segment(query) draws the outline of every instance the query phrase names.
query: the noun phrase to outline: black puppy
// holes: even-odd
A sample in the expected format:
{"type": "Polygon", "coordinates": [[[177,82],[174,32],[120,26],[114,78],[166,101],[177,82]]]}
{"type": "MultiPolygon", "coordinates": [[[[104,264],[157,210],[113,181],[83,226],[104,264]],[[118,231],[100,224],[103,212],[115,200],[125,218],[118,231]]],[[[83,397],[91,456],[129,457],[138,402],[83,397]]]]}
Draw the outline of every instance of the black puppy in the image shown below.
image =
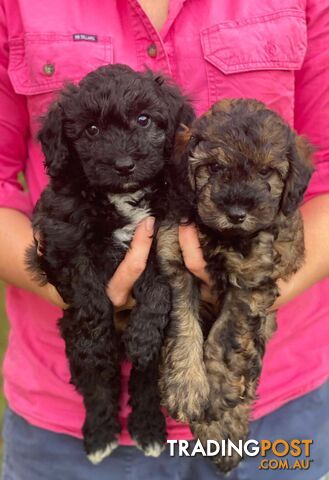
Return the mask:
{"type": "Polygon", "coordinates": [[[53,283],[69,307],[59,321],[60,331],[65,341],[72,382],[83,397],[87,415],[83,427],[84,443],[89,459],[97,464],[116,447],[120,426],[118,415],[120,388],[120,358],[123,345],[127,355],[133,362],[129,387],[132,412],[128,421],[128,428],[137,445],[148,455],[159,456],[166,438],[165,420],[160,410],[157,383],[159,354],[171,304],[169,288],[158,270],[154,245],[147,266],[134,289],[136,304],[122,338],[115,327],[113,306],[106,292],[106,285],[125,255],[137,224],[148,215],[155,215],[159,220],[165,208],[164,168],[173,150],[175,130],[181,122],[188,123],[193,119],[193,110],[176,87],[150,72],[137,73],[122,64],[100,68],[86,76],[77,86],[68,85],[50,108],[39,135],[45,157],[45,164],[50,180],[34,211],[33,225],[36,241],[28,252],[28,266],[41,280],[53,283]]]}

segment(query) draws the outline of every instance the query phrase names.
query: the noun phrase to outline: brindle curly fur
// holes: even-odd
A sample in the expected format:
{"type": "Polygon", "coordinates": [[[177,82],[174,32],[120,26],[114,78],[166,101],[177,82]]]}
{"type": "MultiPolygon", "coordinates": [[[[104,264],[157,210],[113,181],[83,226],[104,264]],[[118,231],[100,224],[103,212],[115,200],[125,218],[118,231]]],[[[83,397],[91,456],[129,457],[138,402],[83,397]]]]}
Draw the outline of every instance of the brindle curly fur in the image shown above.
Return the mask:
{"type": "MultiPolygon", "coordinates": [[[[230,439],[234,442],[247,437],[250,408],[255,399],[266,343],[276,328],[275,314],[267,311],[278,295],[276,280],[282,278],[286,279],[300,268],[304,254],[303,223],[298,209],[312,172],[311,149],[306,140],[298,136],[278,115],[256,100],[235,99],[218,102],[202,117],[194,122],[190,130],[186,129],[179,133],[177,141],[177,160],[173,168],[176,188],[171,196],[176,205],[176,217],[172,215],[162,227],[158,237],[158,252],[162,270],[168,276],[173,292],[173,305],[171,319],[163,349],[160,386],[163,403],[172,415],[182,421],[189,421],[193,432],[201,441],[230,439]],[[177,242],[177,226],[182,215],[196,223],[208,271],[220,299],[221,309],[217,316],[205,319],[200,308],[200,282],[193,277],[185,267],[177,242]]],[[[230,457],[217,456],[214,461],[222,471],[229,471],[241,460],[237,454],[230,457]]]]}

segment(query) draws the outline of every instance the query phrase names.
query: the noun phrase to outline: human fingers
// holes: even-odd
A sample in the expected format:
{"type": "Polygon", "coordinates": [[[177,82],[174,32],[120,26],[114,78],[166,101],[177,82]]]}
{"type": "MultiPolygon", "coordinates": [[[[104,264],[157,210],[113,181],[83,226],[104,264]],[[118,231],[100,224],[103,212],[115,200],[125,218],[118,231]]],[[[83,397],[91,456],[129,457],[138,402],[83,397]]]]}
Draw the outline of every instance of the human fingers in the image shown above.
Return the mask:
{"type": "Polygon", "coordinates": [[[121,307],[125,305],[134,284],[143,272],[145,268],[153,239],[155,217],[147,217],[136,228],[130,247],[125,256],[125,257],[118,267],[110,281],[107,288],[107,292],[111,300],[115,307],[121,307]]]}
{"type": "Polygon", "coordinates": [[[211,287],[211,281],[209,276],[206,270],[206,264],[200,244],[196,227],[193,225],[179,225],[179,241],[185,265],[190,272],[194,275],[199,278],[206,284],[211,287]]]}

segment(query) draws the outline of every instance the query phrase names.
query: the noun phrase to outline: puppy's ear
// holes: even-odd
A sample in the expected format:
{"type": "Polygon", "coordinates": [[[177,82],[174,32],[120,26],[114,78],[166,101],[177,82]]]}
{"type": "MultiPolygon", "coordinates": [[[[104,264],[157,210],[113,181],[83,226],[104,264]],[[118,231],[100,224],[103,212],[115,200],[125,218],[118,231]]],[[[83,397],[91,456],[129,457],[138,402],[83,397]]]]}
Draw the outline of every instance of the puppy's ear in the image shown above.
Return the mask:
{"type": "Polygon", "coordinates": [[[314,169],[312,162],[312,157],[313,149],[306,139],[303,138],[294,134],[288,152],[289,166],[289,170],[284,189],[281,202],[281,210],[286,216],[295,211],[301,202],[306,189],[314,169]]]}
{"type": "Polygon", "coordinates": [[[177,215],[177,220],[179,221],[183,218],[187,219],[187,222],[192,221],[196,197],[195,192],[195,181],[194,176],[189,167],[190,142],[192,137],[192,131],[186,126],[181,123],[176,133],[174,154],[169,165],[170,178],[169,182],[170,188],[170,201],[172,205],[171,210],[173,212],[177,215]]]}
{"type": "Polygon", "coordinates": [[[195,179],[194,172],[191,167],[189,159],[190,154],[197,144],[199,140],[193,133],[192,130],[185,125],[181,124],[178,129],[176,133],[175,143],[174,162],[175,168],[178,173],[178,177],[182,182],[189,183],[189,187],[194,196],[196,189],[196,184],[195,179]]]}
{"type": "Polygon", "coordinates": [[[45,166],[50,177],[57,177],[60,173],[64,171],[68,163],[69,151],[63,133],[63,112],[60,104],[54,103],[43,120],[43,124],[41,129],[38,134],[38,139],[41,143],[43,152],[45,156],[45,166]]]}
{"type": "Polygon", "coordinates": [[[181,157],[186,150],[189,143],[191,139],[192,135],[191,129],[186,125],[182,122],[178,127],[176,132],[175,141],[175,162],[178,162],[180,157],[181,157]]]}
{"type": "Polygon", "coordinates": [[[173,153],[168,163],[172,168],[177,183],[182,182],[186,183],[188,179],[188,145],[191,135],[191,131],[186,125],[182,124],[177,127],[174,144],[173,153]]]}
{"type": "Polygon", "coordinates": [[[175,134],[180,124],[183,124],[189,126],[195,118],[195,113],[190,103],[180,90],[167,79],[161,75],[154,75],[153,80],[159,85],[162,96],[168,108],[168,127],[167,136],[168,140],[173,142],[175,134]]]}

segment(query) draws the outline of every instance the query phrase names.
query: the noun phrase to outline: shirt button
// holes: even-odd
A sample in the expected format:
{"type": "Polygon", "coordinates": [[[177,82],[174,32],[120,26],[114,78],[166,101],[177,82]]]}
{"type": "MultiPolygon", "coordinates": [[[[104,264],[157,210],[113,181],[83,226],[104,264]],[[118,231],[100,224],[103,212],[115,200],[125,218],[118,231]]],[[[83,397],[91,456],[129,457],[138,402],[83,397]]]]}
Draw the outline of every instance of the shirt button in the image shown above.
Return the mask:
{"type": "Polygon", "coordinates": [[[148,55],[152,58],[155,58],[157,55],[157,48],[155,44],[151,44],[147,49],[147,51],[148,55]]]}
{"type": "Polygon", "coordinates": [[[54,64],[48,63],[46,63],[43,67],[43,73],[48,76],[52,76],[53,75],[55,71],[55,67],[54,64]]]}

